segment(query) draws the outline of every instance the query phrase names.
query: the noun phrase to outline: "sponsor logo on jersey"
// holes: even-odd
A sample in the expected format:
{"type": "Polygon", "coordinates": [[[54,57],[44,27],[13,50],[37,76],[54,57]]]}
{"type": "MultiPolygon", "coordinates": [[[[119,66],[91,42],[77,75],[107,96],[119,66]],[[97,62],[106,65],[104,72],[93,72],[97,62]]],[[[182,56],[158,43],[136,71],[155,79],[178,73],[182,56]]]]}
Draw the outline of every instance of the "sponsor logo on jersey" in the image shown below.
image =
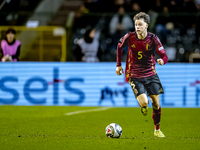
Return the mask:
{"type": "Polygon", "coordinates": [[[131,46],[132,48],[136,48],[135,44],[132,44],[131,46]]]}
{"type": "Polygon", "coordinates": [[[163,91],[162,87],[159,91],[159,92],[163,92],[163,91]]]}

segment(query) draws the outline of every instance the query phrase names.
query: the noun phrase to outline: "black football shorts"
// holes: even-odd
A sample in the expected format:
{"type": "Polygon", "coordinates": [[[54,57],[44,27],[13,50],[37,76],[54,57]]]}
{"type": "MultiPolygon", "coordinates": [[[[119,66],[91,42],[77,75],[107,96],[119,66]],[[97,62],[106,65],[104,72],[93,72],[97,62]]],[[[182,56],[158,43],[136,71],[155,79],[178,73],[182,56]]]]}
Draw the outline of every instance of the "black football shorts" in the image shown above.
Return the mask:
{"type": "Polygon", "coordinates": [[[134,77],[129,78],[129,84],[130,84],[136,98],[141,94],[146,93],[147,91],[147,95],[155,95],[162,94],[164,93],[162,85],[159,78],[157,74],[154,75],[150,77],[141,78],[137,79],[139,78],[132,78],[134,77]]]}

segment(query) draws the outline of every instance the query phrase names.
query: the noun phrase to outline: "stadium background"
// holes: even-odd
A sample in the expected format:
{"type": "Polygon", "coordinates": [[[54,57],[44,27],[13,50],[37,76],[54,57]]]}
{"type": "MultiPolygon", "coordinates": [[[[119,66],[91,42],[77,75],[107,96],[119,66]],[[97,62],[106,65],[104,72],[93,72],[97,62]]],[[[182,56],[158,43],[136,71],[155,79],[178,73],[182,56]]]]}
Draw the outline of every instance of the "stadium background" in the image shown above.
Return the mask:
{"type": "MultiPolygon", "coordinates": [[[[200,144],[200,121],[199,117],[200,111],[200,45],[199,31],[200,11],[200,0],[194,0],[75,0],[0,0],[0,40],[4,39],[5,32],[10,26],[17,31],[16,38],[22,42],[21,48],[20,61],[15,63],[11,62],[0,63],[0,150],[64,150],[86,150],[90,149],[103,150],[123,149],[128,150],[141,150],[145,149],[152,150],[199,150],[200,144]],[[132,91],[124,76],[115,75],[116,63],[116,46],[113,46],[113,37],[109,35],[109,22],[121,4],[125,7],[127,13],[132,17],[139,11],[147,12],[151,17],[150,31],[157,34],[161,40],[169,58],[169,62],[165,66],[156,65],[156,69],[164,88],[165,93],[160,96],[160,101],[162,109],[161,128],[166,137],[162,138],[153,137],[154,127],[152,119],[152,108],[148,108],[148,113],[145,117],[141,114],[140,109],[132,91]],[[87,27],[95,28],[101,31],[99,42],[101,49],[100,62],[94,63],[77,62],[73,53],[78,39],[84,36],[87,27]],[[105,127],[112,122],[119,124],[123,128],[123,133],[120,139],[110,139],[105,136],[105,127]],[[137,7],[131,8],[132,4],[137,7]]],[[[125,60],[127,51],[125,48],[122,64],[125,68],[125,60]]]]}
{"type": "MultiPolygon", "coordinates": [[[[4,38],[6,30],[11,27],[17,30],[17,37],[22,43],[20,58],[21,61],[17,63],[0,63],[1,71],[0,77],[1,81],[0,100],[1,105],[7,104],[20,105],[67,105],[94,106],[138,106],[130,88],[123,76],[120,77],[115,75],[116,47],[111,46],[113,40],[109,33],[109,22],[112,16],[116,13],[119,6],[122,5],[126,8],[126,13],[132,17],[139,11],[144,11],[150,14],[151,18],[151,23],[148,30],[157,34],[161,40],[164,46],[169,59],[169,63],[162,67],[157,65],[157,71],[160,77],[166,93],[161,98],[161,104],[165,107],[199,107],[200,92],[199,87],[200,52],[199,19],[199,0],[173,0],[167,1],[153,0],[144,3],[147,5],[142,5],[143,1],[132,0],[115,0],[107,2],[103,0],[61,0],[57,1],[49,0],[6,0],[8,1],[1,0],[1,9],[0,14],[1,18],[0,25],[0,39],[4,38]],[[101,30],[100,42],[101,54],[99,63],[89,63],[77,62],[73,53],[74,48],[79,38],[83,37],[87,26],[101,30]],[[137,3],[140,7],[135,11],[131,7],[133,3],[137,3]],[[158,30],[161,25],[163,30],[158,30]],[[34,80],[29,83],[32,78],[34,80]]],[[[125,61],[127,51],[125,50],[123,56],[123,61],[125,61]]]]}
{"type": "MultiPolygon", "coordinates": [[[[111,1],[107,2],[102,0],[88,0],[84,1],[80,0],[61,0],[57,1],[49,0],[39,0],[35,1],[29,0],[16,0],[7,1],[1,0],[1,9],[0,14],[1,18],[0,27],[0,37],[2,40],[8,27],[12,27],[17,30],[17,37],[22,43],[20,58],[21,62],[16,63],[1,63],[1,80],[0,101],[1,105],[7,104],[20,105],[65,105],[96,106],[138,106],[136,101],[129,86],[125,80],[124,76],[119,77],[115,75],[116,47],[111,46],[112,42],[112,38],[109,34],[108,24],[111,18],[116,12],[120,4],[126,8],[126,12],[132,17],[139,11],[144,11],[150,14],[151,18],[151,23],[149,26],[149,31],[156,33],[162,41],[169,58],[169,63],[163,67],[157,65],[157,71],[160,77],[166,93],[161,98],[161,104],[165,107],[199,107],[199,101],[200,95],[199,87],[200,51],[199,46],[200,42],[199,31],[199,1],[188,0],[180,1],[182,0],[161,1],[157,0],[145,2],[147,4],[142,6],[142,1],[120,0],[111,1]],[[99,63],[86,63],[76,62],[73,52],[76,42],[79,38],[83,37],[85,30],[88,26],[100,29],[101,33],[100,40],[101,54],[99,63]],[[132,10],[130,6],[134,3],[139,4],[139,10],[132,10]],[[164,27],[166,32],[158,32],[157,29],[161,25],[164,27]],[[33,82],[29,83],[32,78],[33,82]]],[[[123,61],[125,61],[127,51],[125,49],[123,61]]]]}

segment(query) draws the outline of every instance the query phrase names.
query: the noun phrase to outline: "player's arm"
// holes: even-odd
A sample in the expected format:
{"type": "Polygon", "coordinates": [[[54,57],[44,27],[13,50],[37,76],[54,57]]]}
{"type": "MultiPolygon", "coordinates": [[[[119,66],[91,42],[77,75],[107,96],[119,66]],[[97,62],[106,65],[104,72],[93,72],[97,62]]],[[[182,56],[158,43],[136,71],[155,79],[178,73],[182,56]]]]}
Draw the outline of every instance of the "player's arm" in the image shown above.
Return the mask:
{"type": "Polygon", "coordinates": [[[121,75],[123,72],[124,74],[123,69],[121,66],[122,57],[123,51],[123,50],[128,44],[127,39],[128,41],[129,34],[127,34],[119,40],[117,47],[117,62],[116,73],[117,75],[121,75]]]}
{"type": "Polygon", "coordinates": [[[156,35],[154,39],[155,42],[156,50],[158,54],[160,57],[161,58],[157,59],[158,64],[163,65],[167,63],[168,62],[168,58],[164,49],[164,48],[161,43],[158,37],[156,35]]]}

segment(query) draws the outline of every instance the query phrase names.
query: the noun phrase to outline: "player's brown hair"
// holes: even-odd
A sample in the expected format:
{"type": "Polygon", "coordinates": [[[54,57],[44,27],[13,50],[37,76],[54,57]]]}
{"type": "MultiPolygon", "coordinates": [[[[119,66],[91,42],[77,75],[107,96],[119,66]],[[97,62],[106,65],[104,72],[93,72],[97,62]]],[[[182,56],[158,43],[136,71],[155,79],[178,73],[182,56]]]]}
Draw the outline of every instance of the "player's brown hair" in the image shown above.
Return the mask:
{"type": "Polygon", "coordinates": [[[136,14],[133,19],[135,21],[140,19],[144,19],[144,21],[148,24],[150,24],[150,16],[147,14],[143,12],[139,12],[141,13],[136,14]]]}

